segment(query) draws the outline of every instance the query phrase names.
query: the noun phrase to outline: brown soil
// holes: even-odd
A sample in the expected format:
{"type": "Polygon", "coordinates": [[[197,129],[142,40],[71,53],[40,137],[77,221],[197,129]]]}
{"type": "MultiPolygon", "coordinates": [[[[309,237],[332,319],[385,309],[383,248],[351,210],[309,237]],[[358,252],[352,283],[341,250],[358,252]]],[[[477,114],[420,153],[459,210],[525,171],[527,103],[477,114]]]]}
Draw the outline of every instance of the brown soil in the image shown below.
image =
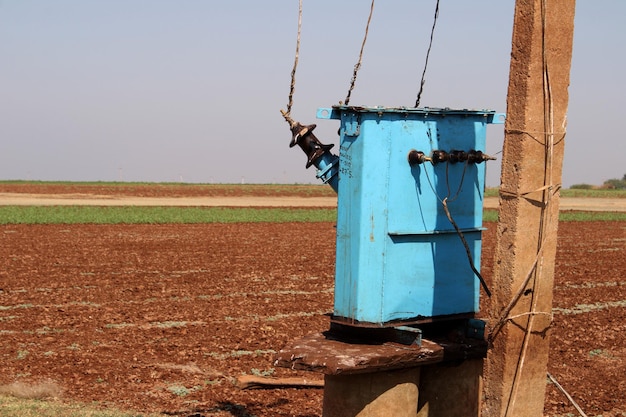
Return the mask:
{"type": "MultiPolygon", "coordinates": [[[[273,366],[274,353],[289,341],[328,328],[327,313],[333,309],[334,227],[333,223],[296,224],[126,225],[0,225],[0,370],[0,383],[55,381],[63,390],[63,400],[141,411],[155,411],[184,416],[320,416],[323,391],[319,389],[240,390],[232,382],[242,374],[322,377],[273,366]]],[[[551,331],[550,371],[589,416],[626,416],[626,284],[623,280],[626,269],[626,224],[617,222],[560,223],[554,295],[554,321],[551,331]]],[[[547,416],[564,415],[577,412],[553,385],[548,386],[545,410],[547,416]]],[[[489,281],[495,242],[495,224],[489,224],[484,236],[483,273],[489,281]]]]}

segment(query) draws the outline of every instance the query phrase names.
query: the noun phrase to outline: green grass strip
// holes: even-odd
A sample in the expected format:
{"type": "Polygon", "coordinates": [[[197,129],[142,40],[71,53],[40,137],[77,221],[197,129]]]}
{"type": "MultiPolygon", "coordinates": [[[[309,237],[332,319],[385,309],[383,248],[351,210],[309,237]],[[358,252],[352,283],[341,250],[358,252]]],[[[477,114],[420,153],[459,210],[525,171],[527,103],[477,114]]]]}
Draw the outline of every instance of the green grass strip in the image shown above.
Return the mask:
{"type": "MultiPolygon", "coordinates": [[[[572,211],[563,211],[559,213],[559,222],[579,222],[602,221],[606,221],[619,222],[626,221],[626,213],[622,212],[594,212],[572,211]]],[[[483,221],[488,222],[498,222],[498,210],[489,209],[484,211],[483,216],[483,221]]]]}
{"type": "MultiPolygon", "coordinates": [[[[256,223],[261,222],[278,223],[301,222],[336,222],[337,210],[333,208],[235,208],[213,207],[148,207],[114,206],[0,206],[0,224],[193,224],[216,223],[256,223]]],[[[577,212],[567,211],[560,214],[560,221],[626,221],[626,213],[612,212],[577,212]]],[[[489,222],[498,222],[498,210],[485,210],[483,220],[489,222]]]]}
{"type": "Polygon", "coordinates": [[[331,222],[336,220],[336,209],[302,208],[234,208],[212,207],[145,207],[115,206],[108,207],[84,206],[0,206],[0,224],[186,224],[209,223],[244,223],[267,222],[279,223],[292,222],[331,222]]]}
{"type": "Polygon", "coordinates": [[[580,222],[591,221],[626,221],[626,213],[622,212],[588,212],[570,211],[560,212],[559,219],[561,221],[576,221],[580,222]]]}
{"type": "MultiPolygon", "coordinates": [[[[626,198],[626,190],[614,189],[561,189],[559,192],[560,197],[571,198],[626,198]]],[[[485,189],[485,197],[499,197],[499,189],[496,187],[490,187],[485,189]]]]}

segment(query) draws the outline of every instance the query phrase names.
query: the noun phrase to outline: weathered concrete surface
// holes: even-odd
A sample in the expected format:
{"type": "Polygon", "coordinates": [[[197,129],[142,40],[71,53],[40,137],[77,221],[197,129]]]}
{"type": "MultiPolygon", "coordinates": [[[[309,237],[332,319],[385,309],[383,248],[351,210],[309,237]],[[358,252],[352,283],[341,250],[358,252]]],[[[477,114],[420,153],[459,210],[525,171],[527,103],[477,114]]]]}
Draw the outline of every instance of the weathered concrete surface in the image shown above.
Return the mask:
{"type": "Polygon", "coordinates": [[[462,417],[475,416],[479,414],[482,382],[483,359],[474,359],[464,361],[460,363],[445,363],[425,366],[421,368],[417,417],[462,417]]]}
{"type": "Polygon", "coordinates": [[[413,368],[393,371],[351,375],[326,375],[322,417],[415,417],[417,407],[419,392],[420,368],[413,368]]]}
{"type": "Polygon", "coordinates": [[[494,269],[493,295],[489,315],[489,335],[492,345],[486,362],[483,417],[539,417],[543,415],[548,359],[557,237],[559,204],[568,102],[568,92],[573,36],[575,0],[517,0],[514,21],[501,176],[499,218],[494,269]]]}
{"type": "Polygon", "coordinates": [[[279,351],[276,356],[275,365],[280,367],[311,371],[332,375],[366,373],[399,369],[441,362],[444,356],[444,348],[440,345],[423,339],[421,346],[406,346],[393,343],[375,344],[348,343],[328,338],[320,333],[315,333],[293,341],[279,351]]]}

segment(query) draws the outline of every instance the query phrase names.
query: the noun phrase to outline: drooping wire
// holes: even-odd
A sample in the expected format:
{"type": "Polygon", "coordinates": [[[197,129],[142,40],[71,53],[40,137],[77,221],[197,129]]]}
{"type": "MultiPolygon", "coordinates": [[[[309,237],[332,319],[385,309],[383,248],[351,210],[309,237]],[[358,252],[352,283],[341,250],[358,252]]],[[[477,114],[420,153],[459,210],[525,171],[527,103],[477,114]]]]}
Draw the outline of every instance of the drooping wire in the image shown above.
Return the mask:
{"type": "Polygon", "coordinates": [[[415,104],[414,108],[418,108],[421,100],[421,96],[423,92],[423,88],[425,84],[425,77],[427,69],[430,54],[433,42],[434,34],[435,29],[438,18],[439,12],[439,0],[437,0],[435,10],[434,16],[433,23],[431,30],[429,45],[428,47],[423,70],[419,90],[415,104]]]}
{"type": "Polygon", "coordinates": [[[458,197],[461,191],[464,181],[465,176],[469,162],[467,159],[464,163],[464,165],[461,178],[457,189],[454,195],[454,197],[450,198],[451,194],[450,184],[449,177],[449,164],[446,164],[446,184],[448,193],[447,195],[448,201],[452,202],[453,201],[458,197]]]}
{"type": "Polygon", "coordinates": [[[453,226],[463,245],[465,249],[469,263],[471,269],[479,280],[482,287],[488,297],[491,297],[491,292],[487,285],[485,280],[475,266],[469,246],[462,232],[454,220],[448,208],[447,203],[448,198],[446,196],[441,202],[445,212],[446,216],[450,222],[453,226]]]}
{"type": "Polygon", "coordinates": [[[455,195],[450,199],[451,192],[450,192],[449,169],[449,163],[446,163],[446,184],[448,192],[447,196],[441,200],[442,206],[447,218],[454,228],[462,243],[466,252],[469,264],[471,269],[479,280],[482,287],[488,297],[491,297],[491,292],[481,274],[475,266],[470,248],[465,238],[463,233],[456,223],[448,208],[448,201],[454,201],[459,196],[464,180],[469,161],[465,161],[461,179],[455,195]]]}
{"type": "MultiPolygon", "coordinates": [[[[464,246],[470,267],[472,271],[478,279],[485,293],[489,297],[491,297],[491,292],[481,274],[475,266],[470,248],[461,230],[455,221],[448,207],[448,202],[456,199],[460,193],[464,180],[466,170],[468,165],[466,161],[463,171],[462,177],[455,195],[450,200],[451,192],[448,171],[449,163],[446,163],[446,185],[448,193],[445,198],[441,198],[437,192],[428,174],[428,170],[424,170],[428,182],[435,196],[441,203],[447,218],[454,228],[461,241],[462,245],[464,246]]],[[[427,135],[430,137],[430,131],[427,131],[427,135]]]]}
{"type": "Polygon", "coordinates": [[[365,33],[362,43],[357,64],[355,64],[353,74],[351,80],[350,85],[344,104],[347,106],[350,100],[351,94],[354,88],[358,72],[361,66],[362,58],[369,31],[369,28],[373,13],[375,0],[372,0],[369,14],[366,26],[365,33]]]}
{"type": "Polygon", "coordinates": [[[293,104],[293,97],[295,89],[296,72],[299,58],[299,54],[301,37],[302,17],[302,5],[303,1],[299,0],[299,6],[298,21],[297,38],[295,54],[293,67],[291,73],[291,78],[290,89],[288,99],[287,111],[281,109],[281,113],[285,119],[288,123],[293,124],[293,121],[290,116],[291,111],[293,104]]]}

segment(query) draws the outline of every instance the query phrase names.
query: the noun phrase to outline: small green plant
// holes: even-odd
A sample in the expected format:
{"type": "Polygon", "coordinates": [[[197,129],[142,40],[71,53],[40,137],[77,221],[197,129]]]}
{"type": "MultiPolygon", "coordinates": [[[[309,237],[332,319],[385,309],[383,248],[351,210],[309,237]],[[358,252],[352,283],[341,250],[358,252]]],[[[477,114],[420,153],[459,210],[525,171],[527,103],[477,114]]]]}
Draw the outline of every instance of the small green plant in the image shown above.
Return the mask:
{"type": "Polygon", "coordinates": [[[164,322],[154,322],[150,324],[153,326],[159,328],[171,328],[186,327],[188,323],[187,321],[166,321],[164,322]]]}
{"type": "Polygon", "coordinates": [[[589,352],[589,356],[593,358],[594,357],[601,357],[609,359],[611,359],[614,357],[610,353],[605,350],[601,349],[597,348],[599,349],[594,349],[589,352]]]}
{"type": "Polygon", "coordinates": [[[169,386],[168,386],[167,390],[173,394],[179,396],[183,397],[188,395],[194,392],[201,390],[203,388],[200,386],[196,386],[189,388],[185,387],[184,385],[174,384],[169,386]]]}
{"type": "Polygon", "coordinates": [[[180,396],[184,396],[188,395],[191,391],[189,389],[182,385],[172,385],[168,387],[168,391],[169,391],[175,395],[180,396]]]}
{"type": "Polygon", "coordinates": [[[32,304],[19,304],[21,305],[7,306],[0,306],[0,311],[15,309],[23,309],[32,308],[35,306],[32,304]]]}
{"type": "Polygon", "coordinates": [[[261,370],[254,368],[252,368],[250,372],[251,372],[252,375],[260,376],[264,377],[268,377],[274,374],[275,373],[275,369],[273,368],[271,368],[267,370],[261,370]]]}

